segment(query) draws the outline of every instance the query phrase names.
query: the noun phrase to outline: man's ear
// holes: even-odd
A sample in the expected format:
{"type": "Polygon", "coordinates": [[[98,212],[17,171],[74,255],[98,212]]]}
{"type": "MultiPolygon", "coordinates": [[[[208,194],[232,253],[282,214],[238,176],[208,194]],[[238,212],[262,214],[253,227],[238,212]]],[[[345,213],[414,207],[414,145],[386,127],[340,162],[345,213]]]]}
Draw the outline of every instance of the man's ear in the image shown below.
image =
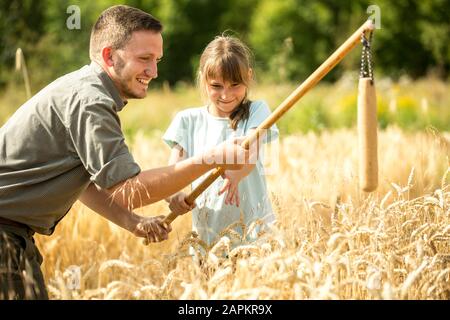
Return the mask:
{"type": "Polygon", "coordinates": [[[104,47],[101,52],[102,57],[103,61],[104,62],[106,66],[112,67],[114,64],[112,57],[112,51],[111,47],[104,47]]]}

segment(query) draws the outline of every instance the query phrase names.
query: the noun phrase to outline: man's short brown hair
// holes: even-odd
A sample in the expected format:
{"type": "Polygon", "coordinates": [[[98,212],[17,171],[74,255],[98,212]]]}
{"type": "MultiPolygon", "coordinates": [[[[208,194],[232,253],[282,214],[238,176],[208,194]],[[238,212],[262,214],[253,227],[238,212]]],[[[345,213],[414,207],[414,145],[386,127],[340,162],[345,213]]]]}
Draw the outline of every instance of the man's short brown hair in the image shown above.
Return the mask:
{"type": "Polygon", "coordinates": [[[103,11],[91,31],[90,44],[90,60],[100,60],[102,47],[111,46],[114,50],[123,48],[130,39],[133,32],[143,30],[158,32],[162,32],[162,24],[155,18],[151,15],[139,9],[124,5],[116,5],[118,6],[113,6],[103,11]]]}

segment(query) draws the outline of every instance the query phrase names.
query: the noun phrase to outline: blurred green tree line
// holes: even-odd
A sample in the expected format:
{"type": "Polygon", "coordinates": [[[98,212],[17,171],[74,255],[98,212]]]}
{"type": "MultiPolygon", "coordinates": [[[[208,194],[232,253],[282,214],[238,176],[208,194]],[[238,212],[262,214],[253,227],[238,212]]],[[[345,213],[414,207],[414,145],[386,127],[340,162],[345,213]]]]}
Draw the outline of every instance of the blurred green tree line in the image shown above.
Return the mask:
{"type": "MultiPolygon", "coordinates": [[[[18,76],[14,74],[15,50],[22,47],[27,62],[34,91],[62,74],[72,71],[89,62],[88,52],[90,31],[99,14],[110,5],[125,4],[137,7],[152,14],[164,24],[164,58],[160,65],[158,83],[166,82],[172,85],[179,81],[192,82],[198,64],[199,56],[206,44],[216,35],[228,31],[244,40],[253,51],[259,80],[276,81],[302,81],[323,62],[333,51],[372,14],[366,10],[371,4],[380,8],[381,29],[376,31],[373,44],[375,69],[378,73],[395,79],[404,74],[416,78],[432,73],[443,79],[447,79],[450,71],[450,0],[398,0],[394,2],[386,0],[369,1],[365,0],[346,1],[324,0],[309,1],[303,0],[130,0],[123,1],[103,0],[90,1],[59,0],[0,0],[0,88],[18,76]],[[65,23],[72,13],[67,10],[73,4],[80,8],[80,28],[70,30],[65,23]]],[[[325,80],[334,80],[347,70],[359,71],[360,50],[354,50],[325,80]]]]}

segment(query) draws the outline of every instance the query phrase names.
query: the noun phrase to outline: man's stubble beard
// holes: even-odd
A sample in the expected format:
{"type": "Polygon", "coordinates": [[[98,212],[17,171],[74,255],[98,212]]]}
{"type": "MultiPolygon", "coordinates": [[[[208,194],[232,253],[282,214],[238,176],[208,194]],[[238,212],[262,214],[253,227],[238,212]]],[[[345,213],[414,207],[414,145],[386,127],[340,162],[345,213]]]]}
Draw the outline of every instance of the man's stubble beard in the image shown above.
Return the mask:
{"type": "MultiPolygon", "coordinates": [[[[120,88],[120,90],[122,94],[124,99],[141,99],[143,98],[136,95],[136,94],[132,92],[131,88],[128,86],[127,81],[129,79],[124,79],[122,74],[125,67],[125,63],[123,59],[118,55],[117,54],[117,58],[116,62],[113,67],[116,74],[117,74],[119,82],[120,88]]],[[[129,80],[133,81],[133,78],[129,80]]]]}

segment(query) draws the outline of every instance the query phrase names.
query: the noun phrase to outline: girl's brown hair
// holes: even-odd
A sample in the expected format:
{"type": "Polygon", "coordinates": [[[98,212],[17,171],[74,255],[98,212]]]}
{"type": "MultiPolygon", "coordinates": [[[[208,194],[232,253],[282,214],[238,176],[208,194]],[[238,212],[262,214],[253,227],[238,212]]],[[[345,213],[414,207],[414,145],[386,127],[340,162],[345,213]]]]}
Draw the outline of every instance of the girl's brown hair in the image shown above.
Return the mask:
{"type": "Polygon", "coordinates": [[[251,102],[248,98],[248,88],[253,80],[253,76],[251,64],[252,55],[250,50],[243,42],[236,38],[228,35],[222,35],[217,37],[207,45],[201,56],[197,78],[198,85],[206,96],[207,81],[212,78],[222,78],[223,81],[228,82],[244,84],[247,88],[246,95],[241,103],[229,116],[232,129],[236,130],[239,120],[246,120],[249,116],[249,111],[251,102]]]}

